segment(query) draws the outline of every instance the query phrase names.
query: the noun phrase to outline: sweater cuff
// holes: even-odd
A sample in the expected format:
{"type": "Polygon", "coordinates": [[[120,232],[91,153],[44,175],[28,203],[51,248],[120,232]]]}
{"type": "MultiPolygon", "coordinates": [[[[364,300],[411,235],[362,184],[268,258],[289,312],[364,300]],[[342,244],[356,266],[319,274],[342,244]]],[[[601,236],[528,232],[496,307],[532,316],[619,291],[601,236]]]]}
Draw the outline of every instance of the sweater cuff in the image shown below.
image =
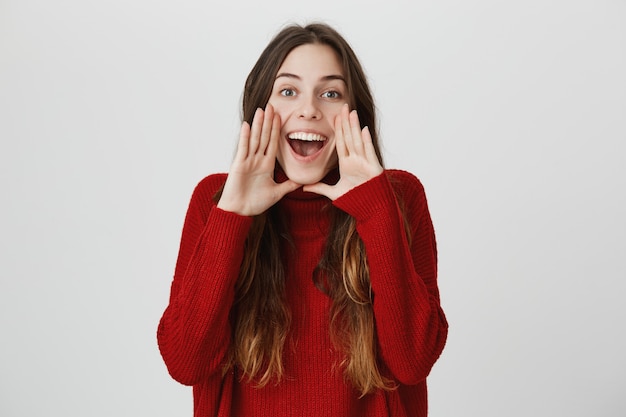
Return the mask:
{"type": "Polygon", "coordinates": [[[377,213],[383,212],[387,212],[390,206],[396,206],[396,197],[385,171],[377,176],[351,190],[333,201],[334,205],[352,216],[359,221],[365,221],[377,213]]]}
{"type": "Polygon", "coordinates": [[[205,231],[207,237],[216,242],[240,242],[246,239],[253,220],[253,217],[244,216],[215,207],[213,207],[209,214],[209,217],[205,231]]]}

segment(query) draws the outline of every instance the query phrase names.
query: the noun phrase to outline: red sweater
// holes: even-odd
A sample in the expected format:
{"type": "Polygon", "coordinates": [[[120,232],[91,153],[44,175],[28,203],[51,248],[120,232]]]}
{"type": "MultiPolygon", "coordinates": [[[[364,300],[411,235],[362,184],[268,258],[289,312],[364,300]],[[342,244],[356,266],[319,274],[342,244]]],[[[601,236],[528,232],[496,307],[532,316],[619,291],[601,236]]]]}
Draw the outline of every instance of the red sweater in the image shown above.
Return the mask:
{"type": "Polygon", "coordinates": [[[287,195],[278,203],[287,219],[297,256],[285,257],[286,287],[292,322],[284,356],[285,378],[278,384],[271,383],[261,389],[241,380],[231,373],[222,378],[222,368],[232,336],[228,315],[234,296],[234,286],[243,256],[243,247],[252,219],[218,209],[211,198],[227,178],[225,174],[210,175],[200,182],[193,193],[185,220],[169,303],[161,319],[158,331],[159,348],[171,376],[182,384],[193,385],[194,416],[343,417],[423,417],[427,415],[426,378],[443,349],[447,335],[447,323],[440,305],[436,276],[437,259],[435,237],[422,184],[412,174],[397,170],[387,170],[381,175],[354,189],[332,202],[325,197],[298,190],[287,195]],[[358,232],[365,245],[374,300],[373,306],[379,345],[380,368],[400,386],[396,390],[374,392],[363,397],[345,380],[342,370],[337,368],[341,358],[331,343],[329,333],[329,298],[315,287],[312,276],[324,247],[330,220],[324,206],[332,204],[356,218],[358,232]],[[398,201],[402,202],[412,237],[408,244],[398,201]]]}

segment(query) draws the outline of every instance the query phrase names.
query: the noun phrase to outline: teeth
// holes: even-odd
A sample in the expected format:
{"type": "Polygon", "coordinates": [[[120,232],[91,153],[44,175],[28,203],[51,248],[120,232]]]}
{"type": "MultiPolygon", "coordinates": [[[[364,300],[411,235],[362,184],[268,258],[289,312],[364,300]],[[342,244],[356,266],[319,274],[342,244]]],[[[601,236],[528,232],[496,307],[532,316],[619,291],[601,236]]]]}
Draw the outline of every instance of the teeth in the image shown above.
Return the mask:
{"type": "Polygon", "coordinates": [[[324,141],[327,139],[323,136],[318,134],[302,132],[296,132],[289,135],[289,139],[294,139],[306,141],[324,141]]]}

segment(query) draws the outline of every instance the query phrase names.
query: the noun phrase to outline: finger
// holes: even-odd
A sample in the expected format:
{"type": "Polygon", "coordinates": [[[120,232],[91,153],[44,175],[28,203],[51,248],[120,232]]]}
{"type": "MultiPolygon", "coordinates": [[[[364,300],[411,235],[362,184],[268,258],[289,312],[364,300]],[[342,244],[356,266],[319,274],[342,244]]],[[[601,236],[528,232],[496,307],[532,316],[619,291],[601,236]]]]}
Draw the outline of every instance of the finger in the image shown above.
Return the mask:
{"type": "Polygon", "coordinates": [[[267,144],[270,140],[273,124],[274,111],[272,106],[268,104],[264,112],[263,123],[259,140],[259,146],[257,151],[260,155],[264,155],[267,144]]]}
{"type": "Polygon", "coordinates": [[[354,146],[350,123],[350,113],[349,109],[347,105],[342,108],[341,116],[342,126],[341,126],[345,144],[347,151],[348,155],[354,152],[354,146]]]}
{"type": "Polygon", "coordinates": [[[272,127],[270,137],[265,151],[265,155],[275,158],[280,140],[281,120],[278,114],[274,113],[272,123],[272,127]]]}
{"type": "Polygon", "coordinates": [[[350,129],[353,142],[354,151],[360,155],[365,155],[365,151],[364,144],[362,138],[362,132],[357,112],[355,109],[349,115],[350,129]]]}
{"type": "Polygon", "coordinates": [[[368,125],[362,129],[361,136],[363,140],[364,149],[365,155],[368,160],[374,160],[378,161],[378,157],[376,153],[370,131],[368,125]]]}
{"type": "Polygon", "coordinates": [[[252,123],[249,143],[248,154],[249,156],[254,155],[257,151],[259,147],[260,138],[263,126],[264,114],[265,113],[261,108],[257,108],[254,115],[252,123]]]}
{"type": "Polygon", "coordinates": [[[281,199],[287,194],[301,187],[301,185],[291,180],[287,180],[279,184],[277,184],[276,189],[277,197],[278,197],[277,201],[281,199]]]}
{"type": "Polygon", "coordinates": [[[241,126],[238,145],[236,154],[235,159],[242,160],[246,158],[248,154],[250,133],[250,126],[248,122],[244,121],[241,126]]]}
{"type": "Polygon", "coordinates": [[[335,139],[335,145],[338,157],[341,158],[347,156],[348,152],[346,147],[344,138],[342,130],[342,115],[337,115],[335,119],[334,125],[335,139]]]}
{"type": "Polygon", "coordinates": [[[259,150],[259,153],[265,155],[267,152],[268,144],[272,141],[274,133],[275,125],[275,116],[274,109],[272,105],[268,103],[265,110],[264,124],[262,132],[259,150]]]}

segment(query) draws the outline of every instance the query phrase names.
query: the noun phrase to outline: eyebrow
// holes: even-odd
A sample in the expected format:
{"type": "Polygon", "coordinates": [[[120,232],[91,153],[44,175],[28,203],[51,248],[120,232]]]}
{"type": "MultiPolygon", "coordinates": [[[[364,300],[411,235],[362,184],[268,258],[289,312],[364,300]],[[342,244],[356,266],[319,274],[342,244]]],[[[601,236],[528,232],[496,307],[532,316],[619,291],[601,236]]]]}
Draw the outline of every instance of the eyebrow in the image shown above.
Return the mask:
{"type": "MultiPolygon", "coordinates": [[[[346,83],[345,78],[340,75],[336,75],[332,74],[334,75],[329,75],[321,77],[321,81],[339,80],[344,82],[345,83],[346,83]]],[[[280,73],[274,78],[277,79],[283,77],[289,78],[293,78],[301,81],[301,77],[295,74],[289,73],[280,73]]]]}

